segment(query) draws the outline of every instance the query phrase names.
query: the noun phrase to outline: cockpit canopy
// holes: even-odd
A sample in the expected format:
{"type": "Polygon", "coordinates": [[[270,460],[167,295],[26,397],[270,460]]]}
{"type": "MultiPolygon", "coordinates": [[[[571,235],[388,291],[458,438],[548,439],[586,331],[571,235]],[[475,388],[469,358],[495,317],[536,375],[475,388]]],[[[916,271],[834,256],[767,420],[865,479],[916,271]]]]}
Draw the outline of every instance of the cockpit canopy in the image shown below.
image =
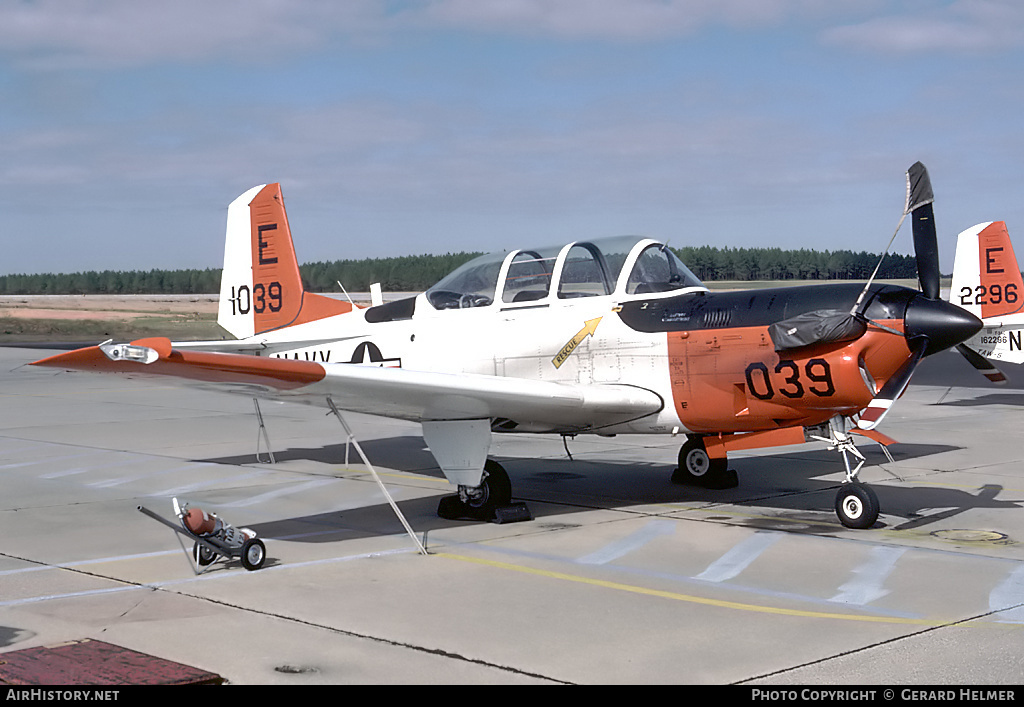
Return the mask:
{"type": "Polygon", "coordinates": [[[504,305],[537,302],[553,297],[560,299],[617,294],[626,295],[675,291],[685,288],[703,288],[703,284],[665,245],[649,239],[635,236],[580,241],[559,247],[486,254],[466,263],[426,291],[427,300],[437,309],[471,308],[488,306],[498,300],[504,305]]]}

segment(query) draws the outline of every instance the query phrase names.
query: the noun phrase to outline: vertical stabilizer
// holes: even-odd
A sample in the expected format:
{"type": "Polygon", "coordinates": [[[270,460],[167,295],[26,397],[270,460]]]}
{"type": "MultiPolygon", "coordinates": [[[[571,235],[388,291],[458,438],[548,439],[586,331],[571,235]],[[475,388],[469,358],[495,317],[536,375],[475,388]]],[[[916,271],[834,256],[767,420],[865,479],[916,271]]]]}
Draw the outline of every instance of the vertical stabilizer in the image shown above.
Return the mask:
{"type": "Polygon", "coordinates": [[[351,311],[353,305],[304,291],[280,187],[276,183],[254,187],[233,201],[228,209],[224,262],[217,323],[237,338],[246,338],[254,335],[351,311]]]}
{"type": "Polygon", "coordinates": [[[996,318],[1024,311],[1024,285],[1015,255],[1005,223],[1000,221],[978,225],[959,233],[949,300],[984,320],[996,318]]]}

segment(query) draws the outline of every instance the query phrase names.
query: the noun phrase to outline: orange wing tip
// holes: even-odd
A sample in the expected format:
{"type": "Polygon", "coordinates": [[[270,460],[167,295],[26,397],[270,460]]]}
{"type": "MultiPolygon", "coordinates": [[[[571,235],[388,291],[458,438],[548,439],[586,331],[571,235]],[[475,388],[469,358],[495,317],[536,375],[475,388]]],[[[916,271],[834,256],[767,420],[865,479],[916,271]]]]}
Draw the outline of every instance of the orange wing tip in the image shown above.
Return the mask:
{"type": "Polygon", "coordinates": [[[138,340],[130,344],[104,344],[66,352],[31,363],[35,365],[80,371],[158,375],[213,383],[259,385],[280,390],[290,390],[318,382],[326,376],[325,368],[314,362],[213,352],[171,351],[168,340],[138,340]]]}
{"type": "Polygon", "coordinates": [[[150,364],[169,357],[172,351],[171,341],[163,337],[154,337],[136,340],[128,344],[105,343],[95,346],[78,349],[55,355],[32,363],[31,365],[59,367],[78,369],[107,368],[107,362],[128,362],[150,364]]]}
{"type": "Polygon", "coordinates": [[[154,350],[160,359],[164,359],[171,355],[172,345],[170,339],[163,337],[149,337],[147,338],[139,339],[131,342],[131,346],[144,347],[154,350]]]}
{"type": "Polygon", "coordinates": [[[34,362],[29,365],[74,369],[79,368],[88,368],[93,366],[99,361],[106,360],[98,345],[60,353],[34,362]]]}

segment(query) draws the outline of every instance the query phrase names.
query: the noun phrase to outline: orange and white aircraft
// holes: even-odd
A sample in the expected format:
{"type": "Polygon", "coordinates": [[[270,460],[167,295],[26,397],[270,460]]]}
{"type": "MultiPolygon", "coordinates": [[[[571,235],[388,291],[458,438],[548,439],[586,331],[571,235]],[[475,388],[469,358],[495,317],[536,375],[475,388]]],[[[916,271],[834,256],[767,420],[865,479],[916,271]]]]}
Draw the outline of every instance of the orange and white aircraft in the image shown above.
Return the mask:
{"type": "Polygon", "coordinates": [[[1003,373],[987,360],[1006,361],[1017,364],[1024,363],[1024,348],[1022,340],[1024,333],[1024,284],[1011,241],[1005,223],[1000,221],[979,224],[959,234],[949,298],[950,302],[965,309],[981,319],[984,325],[982,329],[957,347],[985,376],[995,383],[1005,383],[1006,379],[1003,373]]]}
{"type": "Polygon", "coordinates": [[[848,527],[871,527],[880,514],[876,495],[856,479],[864,461],[851,436],[858,432],[884,444],[893,441],[873,429],[905,388],[920,358],[961,343],[982,328],[979,318],[940,299],[936,237],[928,172],[918,163],[908,170],[905,217],[911,214],[921,290],[868,282],[711,293],[663,243],[636,237],[577,241],[557,247],[523,249],[475,258],[418,296],[364,308],[303,290],[279,184],[255,187],[230,204],[218,322],[237,340],[175,343],[163,338],[104,344],[57,355],[35,363],[59,368],[174,377],[250,396],[292,401],[419,422],[428,447],[457,494],[442,498],[438,511],[441,516],[488,519],[512,501],[509,475],[488,456],[493,432],[614,435],[618,433],[685,434],[673,480],[722,487],[736,482],[726,463],[729,451],[803,443],[814,438],[843,453],[847,476],[836,497],[837,517],[848,527]],[[852,469],[849,453],[861,460],[852,469]]]}

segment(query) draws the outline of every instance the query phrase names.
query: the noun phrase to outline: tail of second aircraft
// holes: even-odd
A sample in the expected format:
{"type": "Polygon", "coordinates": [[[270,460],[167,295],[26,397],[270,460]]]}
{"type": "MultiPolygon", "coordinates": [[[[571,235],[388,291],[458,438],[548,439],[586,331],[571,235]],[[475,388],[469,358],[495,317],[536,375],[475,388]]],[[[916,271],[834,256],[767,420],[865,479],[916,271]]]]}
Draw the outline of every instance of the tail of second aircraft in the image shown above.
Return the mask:
{"type": "Polygon", "coordinates": [[[1016,363],[1024,363],[1024,349],[1022,339],[1024,332],[1024,284],[1005,223],[1000,221],[980,224],[959,233],[949,301],[967,310],[983,320],[985,327],[963,345],[984,357],[1016,363]]]}
{"type": "Polygon", "coordinates": [[[1005,223],[1001,221],[981,224],[959,233],[949,301],[971,312],[984,321],[1003,317],[1024,311],[1024,284],[1005,223]]]}
{"type": "Polygon", "coordinates": [[[351,304],[305,291],[301,280],[279,183],[254,187],[239,197],[229,205],[218,317],[218,324],[239,339],[348,312],[353,308],[351,304]]]}

